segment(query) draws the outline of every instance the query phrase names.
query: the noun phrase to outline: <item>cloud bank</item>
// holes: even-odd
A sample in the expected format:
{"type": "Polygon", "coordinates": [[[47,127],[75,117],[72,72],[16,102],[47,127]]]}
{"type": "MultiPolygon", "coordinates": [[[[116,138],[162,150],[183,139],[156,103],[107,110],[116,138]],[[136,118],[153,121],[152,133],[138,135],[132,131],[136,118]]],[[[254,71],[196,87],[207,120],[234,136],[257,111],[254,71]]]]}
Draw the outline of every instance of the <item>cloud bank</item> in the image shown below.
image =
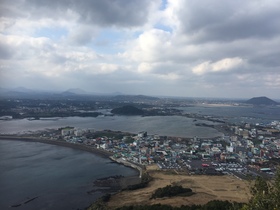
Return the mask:
{"type": "Polygon", "coordinates": [[[23,86],[35,89],[60,90],[76,87],[92,92],[98,92],[105,93],[118,91],[129,94],[165,95],[180,96],[215,97],[249,97],[263,95],[274,98],[279,98],[280,84],[280,15],[279,0],[255,1],[229,1],[207,0],[202,2],[189,0],[167,1],[160,1],[92,0],[77,1],[73,0],[52,0],[48,1],[38,0],[0,0],[0,71],[2,87],[12,87],[23,86]]]}

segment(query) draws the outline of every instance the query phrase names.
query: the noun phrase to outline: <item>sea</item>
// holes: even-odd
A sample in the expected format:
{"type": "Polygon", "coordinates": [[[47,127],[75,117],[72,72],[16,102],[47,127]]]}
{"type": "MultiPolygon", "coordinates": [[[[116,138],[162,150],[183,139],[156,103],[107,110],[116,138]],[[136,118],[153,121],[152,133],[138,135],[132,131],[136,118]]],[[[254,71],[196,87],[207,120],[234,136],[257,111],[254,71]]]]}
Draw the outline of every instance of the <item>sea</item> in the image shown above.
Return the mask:
{"type": "MultiPolygon", "coordinates": [[[[9,140],[0,140],[0,209],[11,209],[10,206],[20,204],[21,206],[14,208],[19,210],[36,209],[82,209],[89,205],[104,193],[97,191],[91,194],[86,193],[89,191],[94,190],[93,181],[99,178],[117,175],[130,176],[137,176],[138,172],[133,169],[111,162],[110,160],[88,152],[52,145],[35,142],[29,142],[9,140]],[[25,204],[23,203],[35,197],[35,199],[25,204]]],[[[87,129],[102,130],[106,129],[135,133],[146,131],[150,134],[166,135],[167,136],[210,138],[224,135],[213,128],[197,126],[194,124],[199,123],[216,124],[209,121],[201,120],[180,116],[150,116],[146,117],[136,116],[107,116],[105,115],[94,118],[90,117],[84,117],[48,118],[37,120],[20,119],[18,120],[0,120],[0,134],[20,134],[48,129],[56,129],[61,127],[70,126],[83,129],[87,129]]],[[[203,106],[195,106],[180,108],[185,113],[193,113],[215,117],[229,122],[238,123],[242,123],[246,122],[267,124],[274,120],[280,120],[280,107],[243,107],[235,106],[225,107],[203,106]]]]}
{"type": "Polygon", "coordinates": [[[128,177],[131,176],[138,176],[139,172],[133,169],[113,162],[109,159],[87,152],[70,148],[36,142],[30,142],[11,140],[0,140],[0,210],[10,209],[27,210],[59,210],[64,209],[71,210],[84,209],[92,203],[105,192],[97,191],[93,193],[87,193],[98,189],[92,183],[97,179],[111,176],[120,175],[128,177]],[[25,204],[25,202],[35,197],[35,199],[25,204]],[[16,208],[11,206],[22,204],[16,208]]]}

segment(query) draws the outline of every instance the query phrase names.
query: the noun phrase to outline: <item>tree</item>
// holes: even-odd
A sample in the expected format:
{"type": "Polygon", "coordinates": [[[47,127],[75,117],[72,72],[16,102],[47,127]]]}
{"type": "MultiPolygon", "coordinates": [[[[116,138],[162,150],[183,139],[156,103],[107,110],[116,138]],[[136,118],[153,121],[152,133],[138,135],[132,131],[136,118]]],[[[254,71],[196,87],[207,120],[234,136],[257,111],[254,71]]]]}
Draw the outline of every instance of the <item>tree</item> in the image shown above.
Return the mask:
{"type": "Polygon", "coordinates": [[[242,209],[243,210],[276,210],[280,209],[280,168],[278,168],[275,177],[275,179],[271,182],[266,181],[265,179],[261,177],[257,177],[251,189],[252,198],[250,199],[249,203],[244,205],[242,209]]]}
{"type": "Polygon", "coordinates": [[[280,166],[277,170],[276,176],[275,178],[275,182],[273,183],[272,194],[273,202],[275,206],[275,209],[280,209],[280,166]]]}
{"type": "Polygon", "coordinates": [[[253,207],[252,209],[256,210],[273,209],[272,206],[271,194],[271,190],[269,185],[265,179],[261,177],[257,177],[254,184],[251,188],[251,192],[253,196],[250,201],[249,204],[249,206],[253,207]]]}
{"type": "Polygon", "coordinates": [[[153,194],[151,198],[152,199],[166,197],[170,197],[180,195],[189,196],[194,194],[190,188],[184,188],[181,186],[174,185],[176,186],[167,185],[167,186],[162,188],[158,188],[153,194]]]}
{"type": "Polygon", "coordinates": [[[134,142],[134,139],[130,136],[126,137],[127,138],[123,141],[127,144],[130,144],[134,142]]]}

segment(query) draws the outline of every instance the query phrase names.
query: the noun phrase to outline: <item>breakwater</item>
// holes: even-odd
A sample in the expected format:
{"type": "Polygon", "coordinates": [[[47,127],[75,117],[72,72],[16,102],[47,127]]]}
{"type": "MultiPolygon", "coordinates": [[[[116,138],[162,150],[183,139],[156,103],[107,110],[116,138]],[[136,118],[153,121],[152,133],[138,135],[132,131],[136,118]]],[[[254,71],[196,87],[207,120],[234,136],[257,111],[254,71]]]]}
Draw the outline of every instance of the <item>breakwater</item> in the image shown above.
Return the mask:
{"type": "Polygon", "coordinates": [[[139,176],[141,179],[143,172],[143,166],[139,165],[136,164],[126,160],[127,159],[119,158],[115,158],[112,156],[110,156],[110,159],[120,164],[122,164],[129,167],[133,168],[139,171],[139,176]]]}

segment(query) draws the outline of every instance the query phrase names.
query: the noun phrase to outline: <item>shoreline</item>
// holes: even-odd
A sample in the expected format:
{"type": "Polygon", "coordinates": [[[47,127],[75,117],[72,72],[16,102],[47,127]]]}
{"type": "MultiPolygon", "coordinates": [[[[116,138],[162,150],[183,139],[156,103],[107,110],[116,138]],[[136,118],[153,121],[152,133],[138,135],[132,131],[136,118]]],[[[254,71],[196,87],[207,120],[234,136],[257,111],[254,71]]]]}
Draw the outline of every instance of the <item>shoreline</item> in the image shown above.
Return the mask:
{"type": "Polygon", "coordinates": [[[108,158],[114,154],[112,153],[104,150],[96,149],[98,148],[89,147],[85,145],[75,144],[64,141],[52,140],[47,139],[43,139],[39,137],[28,137],[11,135],[0,135],[0,140],[10,140],[30,142],[36,142],[50,144],[58,146],[69,147],[67,148],[77,149],[99,155],[103,157],[108,158]]]}
{"type": "MultiPolygon", "coordinates": [[[[86,145],[82,145],[70,143],[69,142],[46,139],[43,139],[39,137],[22,136],[10,135],[0,135],[0,140],[7,141],[13,141],[34,142],[38,142],[44,144],[48,144],[56,146],[66,147],[67,148],[76,149],[80,150],[84,152],[88,152],[101,157],[104,158],[108,159],[114,162],[115,163],[128,167],[135,171],[138,174],[126,176],[123,176],[122,181],[118,184],[119,189],[117,191],[115,188],[115,183],[112,184],[108,183],[107,184],[104,190],[100,189],[95,190],[91,191],[87,191],[88,194],[92,193],[96,191],[102,193],[102,196],[97,198],[96,201],[92,202],[90,205],[95,202],[103,196],[107,194],[109,194],[114,195],[118,193],[122,190],[127,188],[128,185],[133,185],[141,181],[142,169],[141,167],[127,161],[123,162],[118,160],[113,157],[113,153],[95,148],[90,147],[86,145]]],[[[18,207],[23,205],[24,204],[31,202],[40,196],[36,196],[26,200],[24,202],[11,204],[10,207],[18,207]]],[[[86,210],[89,207],[85,207],[86,210]]],[[[106,178],[107,178],[105,174],[104,176],[106,178]]]]}
{"type": "Polygon", "coordinates": [[[128,161],[121,158],[119,158],[117,159],[112,156],[108,157],[115,162],[119,164],[121,164],[128,167],[132,168],[138,171],[139,173],[139,178],[142,178],[143,171],[143,167],[141,167],[141,166],[134,163],[128,161]]]}
{"type": "Polygon", "coordinates": [[[113,161],[118,164],[120,164],[138,171],[139,173],[138,177],[139,176],[141,179],[143,171],[142,167],[139,166],[133,163],[123,160],[117,159],[113,157],[114,154],[108,151],[95,148],[80,144],[75,144],[64,141],[53,140],[47,139],[43,139],[39,137],[28,137],[12,135],[0,135],[0,140],[6,140],[32,142],[36,142],[48,144],[76,149],[94,154],[100,156],[104,158],[107,158],[113,161]]]}

